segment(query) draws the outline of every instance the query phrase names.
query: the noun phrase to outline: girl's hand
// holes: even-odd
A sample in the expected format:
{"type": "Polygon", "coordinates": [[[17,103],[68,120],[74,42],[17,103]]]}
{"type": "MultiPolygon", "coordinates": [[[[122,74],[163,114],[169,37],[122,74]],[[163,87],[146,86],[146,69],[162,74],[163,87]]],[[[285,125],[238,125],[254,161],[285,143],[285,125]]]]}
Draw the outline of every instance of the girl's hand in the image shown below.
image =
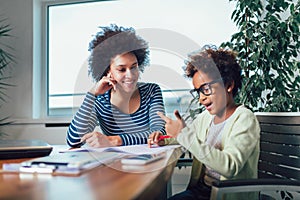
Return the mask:
{"type": "Polygon", "coordinates": [[[116,90],[116,86],[117,82],[112,78],[111,73],[108,73],[108,75],[101,78],[101,80],[97,82],[94,86],[90,91],[90,92],[96,96],[100,95],[98,94],[103,94],[107,91],[112,88],[114,88],[114,90],[116,90]]]}
{"type": "Polygon", "coordinates": [[[186,126],[184,121],[179,113],[179,111],[175,109],[174,114],[176,116],[176,120],[172,120],[171,118],[165,116],[163,113],[159,112],[157,114],[166,122],[165,127],[165,131],[166,129],[167,135],[168,135],[172,137],[178,137],[176,136],[180,133],[181,129],[185,127],[186,126]]]}

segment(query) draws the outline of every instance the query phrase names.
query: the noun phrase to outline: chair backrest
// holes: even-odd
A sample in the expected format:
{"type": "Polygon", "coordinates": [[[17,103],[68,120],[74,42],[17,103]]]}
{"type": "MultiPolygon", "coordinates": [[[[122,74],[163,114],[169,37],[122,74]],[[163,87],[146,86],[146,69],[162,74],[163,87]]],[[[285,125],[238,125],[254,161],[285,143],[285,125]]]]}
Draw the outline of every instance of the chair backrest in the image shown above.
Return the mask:
{"type": "Polygon", "coordinates": [[[300,180],[300,113],[256,113],[257,118],[260,124],[261,129],[260,150],[260,155],[258,167],[258,178],[278,178],[285,179],[300,180]]]}

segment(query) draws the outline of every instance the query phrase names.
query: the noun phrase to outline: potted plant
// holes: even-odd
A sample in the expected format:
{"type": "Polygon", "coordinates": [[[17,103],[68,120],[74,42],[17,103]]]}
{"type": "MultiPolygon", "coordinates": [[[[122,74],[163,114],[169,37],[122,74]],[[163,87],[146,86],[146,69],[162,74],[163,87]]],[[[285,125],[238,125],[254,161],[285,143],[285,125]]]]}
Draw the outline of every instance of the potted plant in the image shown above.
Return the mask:
{"type": "MultiPolygon", "coordinates": [[[[7,19],[0,19],[0,109],[2,105],[2,104],[6,102],[8,95],[7,97],[6,91],[8,87],[13,86],[6,81],[11,77],[7,76],[7,70],[9,70],[11,66],[11,65],[14,61],[14,57],[10,52],[14,50],[10,47],[10,46],[6,44],[6,40],[12,37],[10,33],[12,29],[11,28],[9,24],[7,23],[7,19]]],[[[7,117],[1,116],[0,121],[0,127],[11,123],[12,122],[8,121],[9,117],[7,117]]],[[[0,136],[2,137],[5,133],[0,132],[0,136]]]]}
{"type": "Polygon", "coordinates": [[[299,60],[300,50],[300,33],[299,29],[300,19],[300,1],[286,0],[266,0],[263,5],[261,0],[246,1],[228,0],[236,2],[236,8],[232,14],[232,19],[236,24],[239,31],[233,35],[230,41],[222,44],[221,47],[228,47],[234,50],[238,53],[238,58],[243,71],[243,86],[240,93],[239,101],[247,106],[254,111],[267,112],[300,112],[300,64],[299,60]]]}
{"type": "MultiPolygon", "coordinates": [[[[300,54],[300,30],[299,26],[300,22],[300,1],[286,0],[267,0],[263,3],[259,0],[248,1],[232,0],[228,1],[236,1],[236,8],[233,12],[231,17],[238,27],[238,32],[234,34],[229,42],[222,43],[221,47],[234,49],[238,54],[238,59],[243,71],[243,85],[241,91],[237,97],[237,101],[247,106],[254,112],[300,112],[300,64],[299,60],[300,54]]],[[[190,106],[187,111],[187,119],[192,119],[203,110],[201,107],[190,106]]],[[[192,99],[191,104],[198,104],[198,100],[192,99]]]]}

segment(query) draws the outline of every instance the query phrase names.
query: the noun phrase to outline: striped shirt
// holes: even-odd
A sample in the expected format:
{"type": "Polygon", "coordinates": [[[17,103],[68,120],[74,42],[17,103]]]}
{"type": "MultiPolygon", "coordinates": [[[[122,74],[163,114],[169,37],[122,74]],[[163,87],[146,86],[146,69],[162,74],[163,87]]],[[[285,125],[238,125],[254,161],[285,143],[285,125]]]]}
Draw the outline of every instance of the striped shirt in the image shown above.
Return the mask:
{"type": "Polygon", "coordinates": [[[120,135],[123,145],[146,144],[150,134],[155,131],[159,131],[165,134],[164,126],[165,122],[157,115],[157,111],[165,113],[164,104],[160,87],[154,83],[138,83],[138,86],[140,94],[140,105],[137,111],[131,114],[126,114],[121,111],[110,103],[110,90],[103,94],[96,97],[92,93],[87,93],[83,102],[73,119],[67,131],[67,144],[72,147],[77,147],[81,146],[80,140],[83,135],[92,132],[99,124],[103,134],[110,136],[120,135]]]}

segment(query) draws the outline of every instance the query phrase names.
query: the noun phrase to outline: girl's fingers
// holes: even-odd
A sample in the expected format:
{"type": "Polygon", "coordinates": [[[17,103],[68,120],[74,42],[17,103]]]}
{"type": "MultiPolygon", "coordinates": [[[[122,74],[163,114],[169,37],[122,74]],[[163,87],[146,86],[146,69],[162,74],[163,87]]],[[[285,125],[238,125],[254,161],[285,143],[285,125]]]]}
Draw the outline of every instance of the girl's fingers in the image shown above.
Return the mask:
{"type": "Polygon", "coordinates": [[[175,110],[174,113],[177,119],[182,120],[182,118],[178,110],[175,110]]]}
{"type": "Polygon", "coordinates": [[[170,123],[171,121],[171,119],[167,117],[161,112],[157,112],[157,113],[166,123],[170,123]]]}

